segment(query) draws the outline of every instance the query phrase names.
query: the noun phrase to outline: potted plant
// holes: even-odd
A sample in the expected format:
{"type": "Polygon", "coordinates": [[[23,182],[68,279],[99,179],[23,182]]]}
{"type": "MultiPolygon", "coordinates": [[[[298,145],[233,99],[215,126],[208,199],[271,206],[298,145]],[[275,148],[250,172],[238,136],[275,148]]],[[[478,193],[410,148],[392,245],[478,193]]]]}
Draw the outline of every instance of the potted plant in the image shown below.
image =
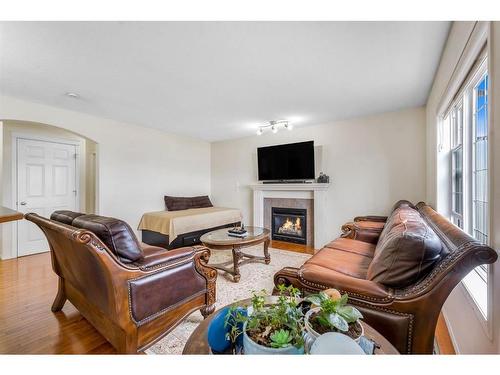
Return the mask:
{"type": "Polygon", "coordinates": [[[353,306],[347,305],[348,299],[348,294],[342,295],[335,289],[325,291],[306,297],[307,301],[312,303],[311,309],[305,314],[304,323],[306,331],[314,339],[322,334],[329,332],[339,332],[344,334],[359,342],[360,337],[364,334],[363,327],[360,322],[363,317],[361,313],[353,306]]]}
{"type": "Polygon", "coordinates": [[[303,314],[298,302],[300,291],[292,286],[288,287],[280,286],[276,303],[266,303],[267,294],[264,290],[259,293],[253,293],[252,302],[245,315],[237,311],[238,307],[234,307],[228,312],[226,321],[230,328],[227,335],[234,344],[242,337],[243,354],[304,354],[303,325],[303,314]]]}

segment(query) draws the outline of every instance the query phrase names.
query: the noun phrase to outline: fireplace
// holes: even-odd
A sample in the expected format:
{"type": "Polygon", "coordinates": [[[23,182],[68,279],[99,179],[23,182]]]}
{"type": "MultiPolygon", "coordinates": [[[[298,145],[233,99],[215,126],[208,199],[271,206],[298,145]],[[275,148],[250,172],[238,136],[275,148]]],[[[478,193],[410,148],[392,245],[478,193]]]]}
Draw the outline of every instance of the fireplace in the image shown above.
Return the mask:
{"type": "Polygon", "coordinates": [[[307,209],[289,208],[284,208],[272,207],[272,215],[271,219],[272,225],[272,239],[284,241],[301,244],[307,244],[307,229],[306,225],[307,221],[307,209]]]}

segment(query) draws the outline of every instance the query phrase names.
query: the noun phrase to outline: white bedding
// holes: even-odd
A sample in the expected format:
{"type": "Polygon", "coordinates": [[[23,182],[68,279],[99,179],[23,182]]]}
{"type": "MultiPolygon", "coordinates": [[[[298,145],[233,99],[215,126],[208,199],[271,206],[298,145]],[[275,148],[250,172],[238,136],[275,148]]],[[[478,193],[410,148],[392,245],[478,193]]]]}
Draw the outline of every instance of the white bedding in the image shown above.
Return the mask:
{"type": "Polygon", "coordinates": [[[169,236],[169,244],[178,236],[182,234],[238,222],[242,221],[242,215],[240,210],[231,208],[215,207],[209,207],[207,208],[200,208],[175,211],[160,211],[145,213],[142,217],[138,227],[139,230],[146,230],[158,232],[169,236]]]}

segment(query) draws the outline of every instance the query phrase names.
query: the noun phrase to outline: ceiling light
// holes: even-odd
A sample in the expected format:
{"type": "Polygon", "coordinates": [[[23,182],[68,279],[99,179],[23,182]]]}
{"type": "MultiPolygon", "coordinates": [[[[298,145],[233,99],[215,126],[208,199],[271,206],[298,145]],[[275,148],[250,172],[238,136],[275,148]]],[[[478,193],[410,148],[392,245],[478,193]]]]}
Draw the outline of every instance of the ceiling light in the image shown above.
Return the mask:
{"type": "Polygon", "coordinates": [[[79,99],[80,97],[79,95],[73,92],[68,92],[64,94],[66,95],[66,96],[71,98],[74,99],[79,99]]]}
{"type": "Polygon", "coordinates": [[[257,131],[257,135],[262,135],[264,131],[265,130],[269,128],[273,133],[277,133],[278,132],[280,127],[284,127],[288,130],[292,130],[292,125],[287,121],[289,120],[272,120],[266,125],[260,125],[257,131]]]}

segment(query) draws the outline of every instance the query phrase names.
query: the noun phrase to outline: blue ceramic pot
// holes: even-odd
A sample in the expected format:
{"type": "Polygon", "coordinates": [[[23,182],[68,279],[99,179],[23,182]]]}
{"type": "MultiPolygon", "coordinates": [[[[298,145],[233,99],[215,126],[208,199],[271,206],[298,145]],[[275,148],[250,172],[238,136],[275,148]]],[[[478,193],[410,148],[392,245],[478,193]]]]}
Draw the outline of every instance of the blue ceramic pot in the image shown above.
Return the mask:
{"type": "MultiPolygon", "coordinates": [[[[227,307],[220,310],[212,320],[208,328],[207,335],[207,339],[210,347],[213,352],[217,352],[222,353],[228,350],[231,345],[231,341],[228,339],[226,334],[230,331],[231,327],[229,325],[225,327],[226,318],[230,309],[231,308],[227,307]]],[[[235,310],[245,316],[247,315],[246,308],[239,307],[235,310]]],[[[241,334],[237,340],[235,344],[240,347],[243,345],[243,338],[241,334]]],[[[238,325],[240,332],[243,328],[240,322],[238,325]]]]}
{"type": "Polygon", "coordinates": [[[230,348],[231,341],[225,337],[229,327],[224,327],[226,316],[230,308],[226,307],[226,308],[220,310],[217,314],[212,320],[208,328],[207,335],[207,339],[210,347],[213,351],[218,352],[223,352],[230,348]]]}

